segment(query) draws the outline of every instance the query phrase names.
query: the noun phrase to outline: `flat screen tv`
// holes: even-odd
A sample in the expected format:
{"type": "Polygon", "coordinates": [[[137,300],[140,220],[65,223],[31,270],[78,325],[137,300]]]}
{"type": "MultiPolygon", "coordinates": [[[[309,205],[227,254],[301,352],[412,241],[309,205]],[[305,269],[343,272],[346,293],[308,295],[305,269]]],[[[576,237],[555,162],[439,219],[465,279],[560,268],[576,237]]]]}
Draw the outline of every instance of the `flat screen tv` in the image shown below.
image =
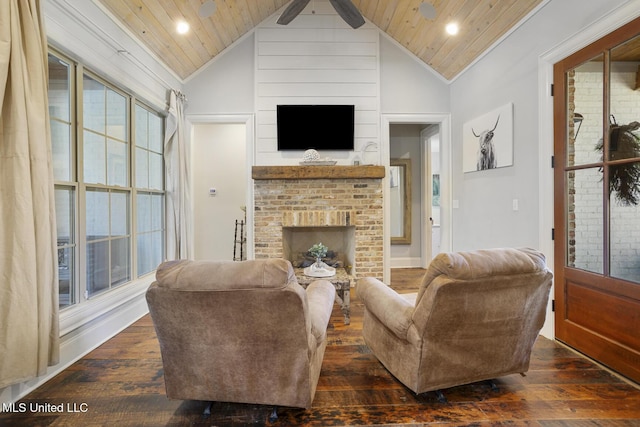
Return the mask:
{"type": "Polygon", "coordinates": [[[354,150],[354,105],[277,105],[277,144],[278,150],[305,150],[309,149],[324,150],[354,150]]]}

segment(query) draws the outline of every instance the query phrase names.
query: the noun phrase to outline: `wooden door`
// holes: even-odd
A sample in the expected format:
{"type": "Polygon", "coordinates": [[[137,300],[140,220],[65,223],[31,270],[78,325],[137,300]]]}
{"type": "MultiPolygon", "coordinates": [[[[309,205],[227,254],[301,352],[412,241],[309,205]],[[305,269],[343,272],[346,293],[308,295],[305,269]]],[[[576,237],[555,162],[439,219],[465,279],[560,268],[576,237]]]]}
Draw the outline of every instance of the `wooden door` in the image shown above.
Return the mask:
{"type": "Polygon", "coordinates": [[[640,382],[640,122],[640,90],[640,18],[554,65],[555,253],[555,323],[557,339],[634,380],[640,382]]]}

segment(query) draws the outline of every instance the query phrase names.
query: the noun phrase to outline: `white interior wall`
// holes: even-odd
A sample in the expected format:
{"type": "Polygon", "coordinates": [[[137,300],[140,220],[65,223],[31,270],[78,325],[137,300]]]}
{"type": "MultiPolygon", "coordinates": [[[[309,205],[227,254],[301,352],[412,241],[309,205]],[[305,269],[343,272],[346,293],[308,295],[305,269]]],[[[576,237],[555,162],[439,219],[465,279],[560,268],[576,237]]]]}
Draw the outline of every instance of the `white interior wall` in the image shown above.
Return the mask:
{"type": "Polygon", "coordinates": [[[451,109],[450,90],[448,83],[428,66],[419,60],[411,53],[398,43],[381,33],[380,38],[380,101],[382,114],[400,114],[449,113],[451,109]]]}
{"type": "Polygon", "coordinates": [[[254,114],[254,34],[252,33],[239,40],[231,47],[224,51],[202,68],[187,79],[184,85],[184,92],[189,100],[185,112],[189,115],[198,114],[254,114]]]}
{"type": "MultiPolygon", "coordinates": [[[[540,234],[548,232],[539,229],[539,166],[537,161],[540,143],[538,120],[538,60],[543,53],[595,21],[625,1],[615,0],[608,2],[582,2],[578,0],[553,1],[549,2],[491,52],[452,83],[451,88],[453,127],[453,165],[462,165],[462,127],[465,122],[509,102],[514,103],[514,166],[479,172],[463,173],[460,166],[453,168],[454,200],[458,200],[459,208],[454,210],[454,249],[460,250],[502,246],[523,246],[540,247],[540,234]],[[557,25],[558,17],[572,16],[561,25],[557,25]],[[518,210],[513,209],[513,200],[518,200],[518,210]]],[[[551,236],[549,229],[547,239],[551,236]]]]}
{"type": "MultiPolygon", "coordinates": [[[[370,142],[379,142],[379,68],[378,30],[371,24],[366,24],[356,30],[349,27],[337,14],[328,1],[319,0],[309,4],[302,13],[286,26],[276,24],[274,17],[263,22],[256,31],[256,138],[257,164],[298,164],[304,151],[277,151],[276,106],[280,104],[349,104],[355,106],[354,151],[324,151],[319,147],[320,156],[337,160],[339,164],[352,164],[358,152],[370,142]]],[[[314,130],[301,128],[300,138],[305,139],[305,133],[314,130]]]]}
{"type": "MultiPolygon", "coordinates": [[[[260,113],[260,108],[257,104],[260,97],[257,92],[272,93],[272,83],[265,82],[257,70],[257,47],[260,43],[255,37],[264,37],[271,49],[273,42],[273,22],[268,21],[258,26],[255,33],[265,33],[261,36],[253,34],[239,41],[185,82],[184,91],[188,98],[187,115],[245,113],[256,114],[256,135],[271,135],[256,143],[255,164],[297,164],[299,154],[293,154],[294,158],[284,159],[281,153],[274,153],[273,115],[260,113]]],[[[377,55],[379,80],[378,88],[380,109],[381,113],[448,113],[450,109],[450,93],[448,83],[425,64],[420,62],[401,46],[375,30],[375,42],[378,47],[377,55]]],[[[369,124],[366,128],[360,127],[366,141],[379,138],[379,130],[369,126],[380,121],[373,117],[368,117],[369,124]]],[[[352,30],[343,28],[339,18],[327,3],[323,8],[323,13],[329,14],[342,31],[353,33],[362,30],[370,32],[367,28],[352,30]]],[[[338,71],[342,82],[355,79],[351,85],[362,85],[361,71],[347,76],[338,71]]],[[[359,43],[367,49],[366,58],[372,54],[368,47],[374,40],[367,37],[367,41],[359,43]]],[[[310,100],[322,98],[323,92],[316,92],[310,100]]],[[[345,102],[356,103],[351,94],[345,97],[345,102]]],[[[350,160],[336,159],[345,164],[350,160]]],[[[271,67],[280,66],[271,61],[271,67]]],[[[308,90],[314,90],[313,81],[308,90]]],[[[326,37],[326,31],[318,31],[326,37]]],[[[379,147],[371,150],[379,152],[379,147]]],[[[316,0],[316,5],[322,4],[316,0]]]]}

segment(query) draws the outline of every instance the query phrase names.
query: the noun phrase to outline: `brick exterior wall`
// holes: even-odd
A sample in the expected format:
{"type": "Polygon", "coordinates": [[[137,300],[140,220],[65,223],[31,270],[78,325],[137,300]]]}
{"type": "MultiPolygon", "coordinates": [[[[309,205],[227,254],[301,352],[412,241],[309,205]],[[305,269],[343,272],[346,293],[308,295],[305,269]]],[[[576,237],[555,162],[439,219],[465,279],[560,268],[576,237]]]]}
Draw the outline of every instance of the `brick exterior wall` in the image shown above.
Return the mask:
{"type": "Polygon", "coordinates": [[[355,226],[355,260],[351,274],[357,277],[374,277],[383,279],[383,198],[382,179],[358,178],[339,178],[337,179],[276,179],[254,180],[254,204],[255,208],[254,221],[255,258],[272,258],[283,257],[283,227],[355,226]]]}

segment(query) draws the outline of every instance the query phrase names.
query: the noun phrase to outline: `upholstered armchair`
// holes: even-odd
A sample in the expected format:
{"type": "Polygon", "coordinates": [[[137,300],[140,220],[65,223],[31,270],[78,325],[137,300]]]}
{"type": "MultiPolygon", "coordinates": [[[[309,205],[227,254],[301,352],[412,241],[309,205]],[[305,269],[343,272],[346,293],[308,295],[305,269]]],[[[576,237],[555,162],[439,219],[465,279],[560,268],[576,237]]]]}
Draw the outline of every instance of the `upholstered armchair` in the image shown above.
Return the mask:
{"type": "Polygon", "coordinates": [[[356,290],[365,307],[363,330],[365,342],[383,365],[402,383],[417,394],[429,391],[437,391],[442,399],[441,389],[495,378],[514,373],[523,373],[528,370],[532,348],[544,322],[552,277],[552,273],[547,269],[544,255],[531,249],[510,249],[506,248],[454,253],[441,253],[434,258],[427,270],[418,292],[413,294],[400,294],[373,277],[358,280],[356,290]]]}
{"type": "Polygon", "coordinates": [[[313,282],[305,290],[297,283],[291,263],[282,259],[239,261],[172,261],[161,264],[156,273],[156,280],[148,289],[146,297],[161,349],[167,397],[174,399],[249,403],[279,406],[309,408],[313,400],[327,343],[326,333],[336,291],[330,282],[322,280],[313,282]]]}

